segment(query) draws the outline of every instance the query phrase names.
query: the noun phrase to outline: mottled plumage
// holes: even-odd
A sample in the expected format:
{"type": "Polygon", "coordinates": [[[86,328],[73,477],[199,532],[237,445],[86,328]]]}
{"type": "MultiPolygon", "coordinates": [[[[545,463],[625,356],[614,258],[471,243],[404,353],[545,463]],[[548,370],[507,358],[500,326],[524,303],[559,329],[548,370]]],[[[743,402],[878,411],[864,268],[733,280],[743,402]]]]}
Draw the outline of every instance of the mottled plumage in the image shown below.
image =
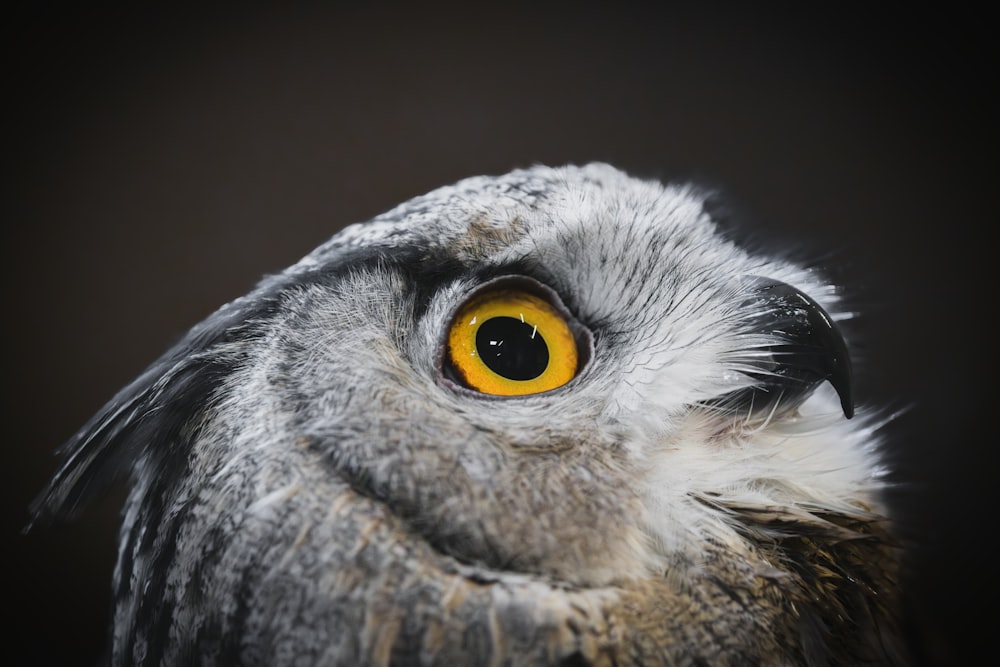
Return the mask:
{"type": "Polygon", "coordinates": [[[115,664],[472,664],[851,664],[899,662],[897,554],[886,518],[878,436],[879,414],[862,406],[853,418],[848,351],[839,333],[836,290],[814,271],[777,258],[750,254],[721,236],[697,190],[637,180],[605,164],[470,178],[405,203],[365,224],[350,226],[295,265],[214,313],[108,403],[66,448],[67,459],[36,509],[44,513],[71,513],[107,480],[122,474],[131,478],[115,581],[113,653],[115,664]],[[473,296],[503,289],[540,298],[565,322],[580,351],[572,380],[553,390],[521,396],[483,395],[447,342],[458,311],[473,296]]]}

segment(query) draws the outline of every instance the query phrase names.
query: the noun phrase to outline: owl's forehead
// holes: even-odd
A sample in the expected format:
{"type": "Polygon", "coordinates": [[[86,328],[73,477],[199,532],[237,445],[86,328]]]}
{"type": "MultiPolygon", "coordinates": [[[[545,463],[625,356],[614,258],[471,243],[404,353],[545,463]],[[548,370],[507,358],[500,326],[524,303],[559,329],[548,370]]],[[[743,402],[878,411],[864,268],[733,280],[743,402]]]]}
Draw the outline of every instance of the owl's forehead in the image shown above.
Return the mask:
{"type": "Polygon", "coordinates": [[[509,245],[543,243],[548,237],[563,241],[585,237],[589,244],[641,242],[641,237],[670,236],[679,241],[686,238],[711,236],[714,228],[702,211],[702,199],[689,190],[634,178],[606,164],[594,163],[583,166],[545,167],[517,170],[501,176],[475,176],[411,199],[365,223],[350,226],[308,256],[311,264],[323,263],[346,248],[379,246],[387,249],[419,246],[449,249],[457,256],[468,254],[470,260],[483,261],[509,245]]]}
{"type": "Polygon", "coordinates": [[[582,315],[598,320],[634,321],[660,317],[667,311],[683,314],[706,305],[725,306],[728,299],[711,295],[738,295],[747,276],[765,276],[811,289],[808,275],[792,264],[748,253],[722,236],[705,207],[705,195],[694,188],[634,178],[607,164],[594,163],[582,166],[536,167],[493,177],[473,177],[410,200],[368,222],[349,227],[290,269],[292,273],[353,262],[360,252],[425,272],[428,266],[440,281],[443,273],[478,277],[524,271],[554,289],[582,315]]]}
{"type": "Polygon", "coordinates": [[[551,266],[554,274],[576,277],[576,272],[619,266],[621,274],[648,273],[667,274],[676,269],[689,272],[697,267],[724,264],[737,271],[751,258],[720,236],[704,205],[704,195],[687,186],[668,185],[634,178],[606,164],[593,164],[555,168],[541,167],[519,170],[501,176],[469,178],[412,199],[366,223],[350,226],[304,260],[307,265],[325,264],[350,248],[381,248],[388,256],[401,249],[424,248],[438,257],[444,255],[463,264],[482,266],[527,260],[542,266],[551,266]]]}
{"type": "Polygon", "coordinates": [[[591,164],[581,167],[537,168],[516,171],[503,176],[470,178],[413,200],[375,220],[397,223],[412,229],[417,241],[450,247],[457,253],[472,253],[476,261],[489,260],[491,254],[513,245],[512,251],[524,253],[532,247],[545,248],[547,241],[603,246],[631,243],[638,245],[660,238],[672,238],[678,243],[711,237],[715,229],[703,210],[703,200],[691,190],[633,178],[606,164],[591,164]]]}

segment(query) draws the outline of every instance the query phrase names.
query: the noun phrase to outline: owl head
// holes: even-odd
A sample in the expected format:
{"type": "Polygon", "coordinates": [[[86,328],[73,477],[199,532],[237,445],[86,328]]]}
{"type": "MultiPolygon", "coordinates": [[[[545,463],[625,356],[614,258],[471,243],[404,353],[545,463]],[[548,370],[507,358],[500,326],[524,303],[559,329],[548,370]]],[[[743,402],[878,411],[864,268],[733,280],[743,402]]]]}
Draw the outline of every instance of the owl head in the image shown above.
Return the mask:
{"type": "Polygon", "coordinates": [[[883,414],[862,405],[855,416],[850,358],[836,289],[815,269],[741,248],[716,227],[699,189],[636,179],[603,163],[471,178],[411,200],[363,224],[348,227],[294,265],[212,314],[110,401],[67,445],[65,462],[36,507],[38,513],[71,513],[110,478],[130,479],[114,583],[113,654],[121,664],[190,661],[212,664],[603,664],[892,662],[900,659],[897,600],[898,551],[891,536],[877,432],[883,414]]]}

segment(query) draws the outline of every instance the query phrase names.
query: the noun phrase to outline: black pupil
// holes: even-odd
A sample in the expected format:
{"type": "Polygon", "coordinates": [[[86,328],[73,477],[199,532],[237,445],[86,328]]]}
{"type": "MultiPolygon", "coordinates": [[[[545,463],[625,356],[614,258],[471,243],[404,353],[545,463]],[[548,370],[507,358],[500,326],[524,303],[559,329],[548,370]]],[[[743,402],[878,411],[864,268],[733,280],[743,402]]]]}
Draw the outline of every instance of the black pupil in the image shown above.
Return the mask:
{"type": "Polygon", "coordinates": [[[549,355],[547,345],[534,326],[512,317],[494,317],[484,322],[479,328],[476,335],[476,346],[480,357],[487,366],[499,375],[508,379],[524,381],[536,378],[544,372],[548,365],[549,355]]]}

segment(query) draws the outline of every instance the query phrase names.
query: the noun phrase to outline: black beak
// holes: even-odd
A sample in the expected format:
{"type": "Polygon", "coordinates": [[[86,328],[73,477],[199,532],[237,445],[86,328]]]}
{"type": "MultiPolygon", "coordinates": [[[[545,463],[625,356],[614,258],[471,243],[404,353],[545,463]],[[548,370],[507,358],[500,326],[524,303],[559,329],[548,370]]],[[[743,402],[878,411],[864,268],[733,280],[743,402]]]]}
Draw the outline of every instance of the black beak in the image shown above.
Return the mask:
{"type": "Polygon", "coordinates": [[[758,383],[724,399],[728,406],[732,401],[751,404],[754,411],[779,407],[783,411],[797,407],[807,399],[822,382],[829,381],[838,394],[845,417],[851,418],[855,412],[851,393],[852,369],[845,340],[827,312],[811,298],[796,288],[783,282],[753,276],[751,295],[744,304],[749,315],[749,331],[775,338],[777,342],[761,350],[762,354],[751,363],[760,371],[747,372],[758,383]]]}

